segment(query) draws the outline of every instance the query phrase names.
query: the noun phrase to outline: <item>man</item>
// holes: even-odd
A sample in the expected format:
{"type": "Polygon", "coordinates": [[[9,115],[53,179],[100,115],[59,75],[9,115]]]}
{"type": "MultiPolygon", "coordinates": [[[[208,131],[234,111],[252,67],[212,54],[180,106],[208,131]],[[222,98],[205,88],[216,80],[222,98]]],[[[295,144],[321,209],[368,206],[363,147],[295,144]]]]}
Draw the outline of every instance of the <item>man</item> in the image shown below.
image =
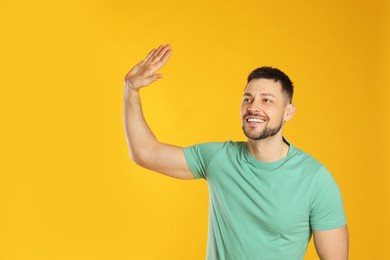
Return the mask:
{"type": "Polygon", "coordinates": [[[207,143],[184,148],[161,143],[155,137],[145,121],[142,111],[139,90],[163,76],[156,73],[167,61],[172,53],[170,46],[166,45],[150,52],[146,58],[129,71],[125,78],[124,109],[125,128],[131,158],[142,167],[176,178],[183,179],[203,178],[208,182],[210,199],[207,259],[285,259],[292,260],[303,258],[312,233],[317,252],[321,259],[348,259],[348,235],[345,216],[339,190],[330,173],[317,161],[285,140],[283,136],[284,122],[290,121],[296,110],[292,103],[293,87],[289,78],[280,70],[268,67],[259,68],[250,74],[244,92],[241,110],[242,128],[249,141],[243,142],[207,143]]]}

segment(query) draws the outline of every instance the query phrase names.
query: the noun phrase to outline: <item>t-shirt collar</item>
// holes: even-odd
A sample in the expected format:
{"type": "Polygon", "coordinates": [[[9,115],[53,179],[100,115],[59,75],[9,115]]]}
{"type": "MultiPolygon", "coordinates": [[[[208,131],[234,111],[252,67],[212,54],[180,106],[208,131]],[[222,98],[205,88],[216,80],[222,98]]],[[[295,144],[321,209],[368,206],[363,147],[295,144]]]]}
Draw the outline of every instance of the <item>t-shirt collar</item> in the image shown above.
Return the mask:
{"type": "Polygon", "coordinates": [[[248,149],[247,142],[246,145],[244,155],[248,162],[249,162],[255,166],[261,168],[269,170],[273,170],[281,166],[282,165],[292,157],[295,152],[295,147],[291,144],[283,137],[283,141],[287,144],[289,145],[289,150],[287,156],[277,161],[273,162],[263,162],[258,160],[251,155],[248,149]]]}

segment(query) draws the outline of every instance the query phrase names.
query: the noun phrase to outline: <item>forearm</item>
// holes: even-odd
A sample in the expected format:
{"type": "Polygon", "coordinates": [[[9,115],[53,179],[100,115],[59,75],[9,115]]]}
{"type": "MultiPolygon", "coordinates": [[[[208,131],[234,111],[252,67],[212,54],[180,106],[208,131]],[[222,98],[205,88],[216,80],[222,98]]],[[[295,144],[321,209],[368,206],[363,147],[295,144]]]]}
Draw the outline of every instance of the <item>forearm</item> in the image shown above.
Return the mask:
{"type": "Polygon", "coordinates": [[[146,166],[147,155],[158,145],[158,141],[152,132],[147,123],[144,117],[140,98],[140,94],[138,89],[132,89],[128,87],[125,87],[124,100],[124,124],[127,141],[130,155],[133,161],[142,166],[146,166]]]}

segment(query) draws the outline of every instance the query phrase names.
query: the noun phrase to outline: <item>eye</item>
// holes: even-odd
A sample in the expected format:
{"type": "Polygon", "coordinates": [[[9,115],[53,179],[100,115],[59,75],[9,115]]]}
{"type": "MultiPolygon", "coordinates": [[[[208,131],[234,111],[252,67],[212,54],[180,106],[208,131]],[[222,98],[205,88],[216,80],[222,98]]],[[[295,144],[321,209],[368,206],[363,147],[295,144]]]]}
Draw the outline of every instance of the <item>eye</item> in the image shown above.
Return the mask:
{"type": "Polygon", "coordinates": [[[264,101],[266,103],[271,103],[272,101],[272,100],[265,98],[264,101]]]}
{"type": "Polygon", "coordinates": [[[248,103],[252,101],[248,98],[244,98],[243,101],[243,103],[248,103]]]}

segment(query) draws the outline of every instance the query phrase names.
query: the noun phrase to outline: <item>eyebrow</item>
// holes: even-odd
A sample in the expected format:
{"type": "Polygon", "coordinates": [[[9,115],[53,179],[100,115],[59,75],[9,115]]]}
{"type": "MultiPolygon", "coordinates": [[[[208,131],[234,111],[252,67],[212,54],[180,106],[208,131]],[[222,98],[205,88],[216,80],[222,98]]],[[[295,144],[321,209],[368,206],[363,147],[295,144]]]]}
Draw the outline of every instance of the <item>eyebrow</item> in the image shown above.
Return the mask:
{"type": "MultiPolygon", "coordinates": [[[[275,98],[275,96],[273,94],[269,93],[262,93],[261,96],[270,96],[275,98]]],[[[252,97],[253,95],[250,93],[246,92],[246,94],[245,92],[243,96],[248,96],[252,97]]]]}

